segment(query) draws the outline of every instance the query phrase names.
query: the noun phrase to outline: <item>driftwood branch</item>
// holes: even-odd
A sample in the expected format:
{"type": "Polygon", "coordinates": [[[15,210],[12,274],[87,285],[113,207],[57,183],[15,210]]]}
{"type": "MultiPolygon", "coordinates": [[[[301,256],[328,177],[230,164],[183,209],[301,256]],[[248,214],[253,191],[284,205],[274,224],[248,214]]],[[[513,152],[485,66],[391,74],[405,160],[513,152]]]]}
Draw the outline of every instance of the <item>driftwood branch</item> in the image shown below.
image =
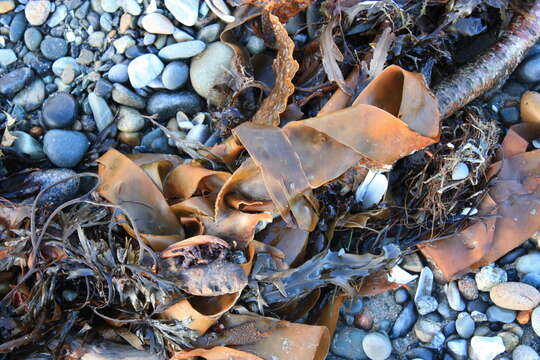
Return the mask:
{"type": "Polygon", "coordinates": [[[497,85],[500,80],[504,79],[512,73],[522,60],[526,53],[540,38],[540,0],[535,0],[529,10],[522,14],[516,14],[508,29],[506,29],[498,42],[477,57],[474,61],[459,69],[453,76],[437,85],[433,90],[439,101],[439,109],[443,119],[451,115],[485,92],[497,85]]]}

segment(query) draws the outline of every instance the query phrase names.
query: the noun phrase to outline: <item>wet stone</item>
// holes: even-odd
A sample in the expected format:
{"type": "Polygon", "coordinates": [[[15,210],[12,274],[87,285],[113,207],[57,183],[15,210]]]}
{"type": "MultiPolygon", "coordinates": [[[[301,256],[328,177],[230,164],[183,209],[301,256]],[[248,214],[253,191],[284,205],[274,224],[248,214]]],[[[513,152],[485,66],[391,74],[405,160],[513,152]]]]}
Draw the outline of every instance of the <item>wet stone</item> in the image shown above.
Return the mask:
{"type": "Polygon", "coordinates": [[[366,336],[366,332],[360,329],[352,328],[344,328],[336,333],[332,341],[331,348],[332,353],[350,360],[359,360],[367,358],[362,346],[361,345],[365,336],[366,336]]]}
{"type": "Polygon", "coordinates": [[[391,337],[395,338],[403,336],[409,332],[413,327],[418,318],[418,315],[415,306],[413,302],[409,302],[401,311],[395,321],[392,327],[391,332],[391,337]]]}
{"type": "Polygon", "coordinates": [[[0,78],[0,94],[8,96],[14,95],[30,82],[33,76],[33,73],[31,69],[24,67],[12,71],[5,75],[0,78]]]}
{"type": "Polygon", "coordinates": [[[157,92],[150,97],[147,103],[147,112],[151,115],[157,114],[159,120],[165,120],[176,115],[179,110],[187,114],[193,114],[202,110],[203,106],[202,99],[192,92],[181,92],[175,93],[161,92],[157,92]]]}
{"type": "Polygon", "coordinates": [[[54,164],[59,167],[70,168],[76,166],[81,161],[89,146],[89,141],[85,135],[76,131],[54,129],[47,132],[44,137],[44,152],[51,161],[54,164]]]}
{"type": "Polygon", "coordinates": [[[43,125],[47,128],[51,129],[56,128],[68,128],[72,126],[75,120],[77,105],[75,99],[69,94],[65,92],[57,92],[43,103],[42,114],[43,125]]]}
{"type": "Polygon", "coordinates": [[[40,47],[41,52],[44,57],[50,60],[55,60],[61,57],[66,55],[68,50],[68,44],[64,39],[56,37],[47,37],[41,42],[40,47]]]}

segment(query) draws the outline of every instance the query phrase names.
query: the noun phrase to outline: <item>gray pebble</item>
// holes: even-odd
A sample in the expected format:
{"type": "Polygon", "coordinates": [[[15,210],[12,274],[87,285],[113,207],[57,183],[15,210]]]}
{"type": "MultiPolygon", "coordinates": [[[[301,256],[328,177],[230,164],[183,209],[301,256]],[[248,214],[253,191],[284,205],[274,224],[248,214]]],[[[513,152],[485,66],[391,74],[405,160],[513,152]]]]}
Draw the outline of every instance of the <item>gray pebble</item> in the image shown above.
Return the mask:
{"type": "Polygon", "coordinates": [[[425,343],[429,343],[432,341],[436,334],[441,333],[442,327],[440,323],[430,319],[426,317],[420,317],[414,326],[414,331],[417,338],[421,341],[425,343]]]}
{"type": "Polygon", "coordinates": [[[105,37],[105,33],[104,33],[100,31],[95,31],[88,36],[87,43],[92,47],[100,49],[102,47],[105,37]]]}
{"type": "Polygon", "coordinates": [[[450,353],[458,360],[463,360],[467,359],[468,349],[468,344],[467,340],[461,339],[455,339],[447,342],[447,347],[450,353]]]}
{"type": "Polygon", "coordinates": [[[5,67],[17,61],[17,57],[15,53],[12,49],[0,49],[0,65],[5,67]]]}
{"type": "Polygon", "coordinates": [[[515,107],[506,107],[500,110],[499,113],[501,117],[501,119],[504,124],[509,126],[518,123],[520,119],[520,113],[519,108],[514,106],[515,107]]]}
{"type": "Polygon", "coordinates": [[[498,355],[504,352],[505,350],[504,344],[501,338],[497,336],[491,337],[486,337],[474,336],[471,340],[469,348],[469,353],[470,359],[475,360],[492,360],[498,355]]]}
{"type": "Polygon", "coordinates": [[[115,102],[122,105],[133,107],[139,109],[143,109],[145,106],[145,100],[141,96],[130,90],[121,84],[117,83],[113,84],[112,97],[115,102]]]}
{"type": "Polygon", "coordinates": [[[540,307],[538,307],[534,309],[531,315],[531,325],[536,335],[540,337],[540,307]]]}
{"type": "Polygon", "coordinates": [[[361,344],[362,344],[363,340],[366,335],[366,332],[360,329],[354,328],[344,328],[336,333],[332,341],[331,348],[333,354],[352,360],[362,359],[366,359],[366,355],[361,344]]]}
{"type": "Polygon", "coordinates": [[[151,115],[157,114],[159,120],[165,120],[171,117],[174,117],[178,111],[182,111],[188,114],[193,114],[202,110],[203,106],[202,98],[191,92],[166,93],[168,92],[157,92],[151,96],[147,103],[147,112],[151,115]]]}
{"type": "Polygon", "coordinates": [[[492,266],[485,266],[475,275],[475,279],[477,286],[480,291],[490,291],[492,287],[496,285],[507,281],[507,275],[506,271],[498,267],[492,266]]]}
{"type": "Polygon", "coordinates": [[[49,18],[47,22],[47,25],[52,28],[55,27],[64,21],[68,14],[68,10],[66,6],[63,4],[58,6],[57,6],[55,10],[51,16],[49,18]]]}
{"type": "Polygon", "coordinates": [[[48,169],[50,170],[41,171],[32,173],[32,180],[39,185],[40,190],[53,186],[44,192],[38,201],[38,206],[56,206],[64,203],[74,198],[78,191],[80,183],[80,179],[76,177],[68,180],[67,179],[77,174],[73,170],[67,169],[48,169]],[[60,181],[65,179],[67,180],[60,182],[60,181]]]}
{"type": "Polygon", "coordinates": [[[16,14],[13,19],[10,25],[9,32],[9,38],[11,42],[16,42],[20,40],[22,38],[27,26],[26,20],[23,12],[19,12],[21,13],[16,14]]]}
{"type": "Polygon", "coordinates": [[[24,41],[27,48],[31,51],[35,51],[40,48],[39,47],[43,38],[43,37],[40,31],[33,27],[26,29],[25,33],[24,34],[24,41]]]}
{"type": "Polygon", "coordinates": [[[394,298],[397,304],[402,304],[409,300],[410,298],[408,291],[401,287],[395,291],[394,294],[394,298]]]}
{"type": "Polygon", "coordinates": [[[102,78],[97,81],[95,86],[94,89],[94,93],[99,96],[104,98],[109,97],[109,96],[112,92],[113,86],[110,82],[102,78]]]}
{"type": "Polygon", "coordinates": [[[418,315],[413,302],[409,302],[406,306],[404,306],[394,323],[392,327],[391,334],[391,338],[397,338],[405,335],[411,330],[415,323],[418,318],[418,315]]]}
{"type": "Polygon", "coordinates": [[[108,73],[108,77],[110,81],[118,83],[124,83],[128,81],[129,80],[128,69],[128,65],[124,64],[116,64],[109,69],[108,73]]]}
{"type": "Polygon", "coordinates": [[[23,87],[29,83],[33,77],[33,71],[29,68],[24,67],[12,71],[5,75],[0,78],[0,94],[8,96],[14,95],[18,92],[23,89],[23,87]]]}
{"type": "Polygon", "coordinates": [[[516,270],[522,273],[540,273],[540,253],[529,253],[529,254],[519,257],[516,262],[516,270]]]}
{"type": "Polygon", "coordinates": [[[419,297],[416,301],[416,304],[417,310],[420,315],[425,315],[432,312],[436,310],[438,306],[438,303],[436,299],[432,296],[421,296],[423,297],[419,297]]]}
{"type": "Polygon", "coordinates": [[[369,359],[376,360],[383,360],[387,359],[390,355],[392,351],[392,345],[388,337],[384,334],[376,332],[373,332],[368,334],[363,338],[362,345],[364,352],[369,359]]]}
{"type": "Polygon", "coordinates": [[[210,133],[207,125],[201,124],[197,124],[190,130],[186,136],[186,140],[190,140],[199,142],[204,144],[204,143],[210,135],[210,133]]]}
{"type": "Polygon", "coordinates": [[[85,135],[76,131],[54,129],[47,132],[44,137],[44,151],[48,158],[58,167],[69,168],[73,167],[81,161],[89,146],[89,142],[85,135]]]}
{"type": "Polygon", "coordinates": [[[42,115],[43,125],[47,128],[51,129],[54,128],[69,128],[74,124],[77,108],[76,100],[69,94],[65,92],[58,92],[43,102],[42,115]]]}
{"type": "Polygon", "coordinates": [[[536,351],[531,347],[527,345],[519,345],[513,350],[512,355],[512,359],[515,360],[539,360],[540,358],[540,357],[536,351]]]}
{"type": "Polygon", "coordinates": [[[488,308],[486,312],[487,317],[490,322],[495,322],[510,323],[514,321],[516,317],[516,311],[512,310],[504,309],[494,305],[488,308]]]}
{"type": "Polygon", "coordinates": [[[128,73],[131,84],[134,88],[141,88],[148,85],[151,81],[155,79],[160,75],[163,70],[164,66],[160,59],[156,55],[152,54],[146,54],[138,57],[131,61],[128,67],[128,73]]]}
{"type": "Polygon", "coordinates": [[[416,292],[415,293],[414,300],[416,301],[419,297],[431,295],[431,293],[433,286],[433,273],[429,267],[424,267],[422,270],[418,279],[416,292]]]}
{"type": "Polygon", "coordinates": [[[473,335],[475,328],[475,323],[471,316],[468,313],[464,312],[460,312],[456,320],[456,330],[457,332],[461,337],[466,339],[471,337],[473,335]]]}
{"type": "Polygon", "coordinates": [[[521,282],[528,284],[536,288],[539,288],[540,286],[540,273],[533,272],[525,274],[526,275],[522,277],[521,282]]]}
{"type": "Polygon", "coordinates": [[[113,19],[111,15],[112,14],[106,13],[102,13],[99,20],[100,26],[101,28],[107,32],[111,31],[113,27],[113,19]]]}
{"type": "Polygon", "coordinates": [[[169,45],[161,49],[158,54],[159,57],[166,60],[170,60],[185,59],[190,58],[202,52],[206,48],[206,44],[204,42],[197,40],[191,41],[186,41],[169,45]]]}
{"type": "Polygon", "coordinates": [[[207,43],[213,42],[217,40],[219,36],[221,28],[221,26],[219,23],[215,23],[204,27],[200,29],[197,35],[197,39],[201,41],[203,41],[207,43]]]}
{"type": "Polygon", "coordinates": [[[113,115],[106,101],[102,98],[98,96],[93,92],[88,95],[88,101],[94,117],[98,130],[101,131],[105,129],[113,120],[113,115]]]}
{"type": "Polygon", "coordinates": [[[78,72],[79,70],[79,65],[78,65],[76,60],[72,57],[67,56],[65,57],[61,57],[54,61],[52,65],[52,70],[53,72],[56,76],[61,77],[66,67],[70,66],[72,67],[74,71],[78,72]]]}
{"type": "Polygon", "coordinates": [[[44,57],[50,60],[55,60],[66,55],[68,50],[68,44],[64,39],[56,37],[47,37],[41,42],[40,47],[41,52],[44,57]]]}
{"type": "Polygon", "coordinates": [[[248,43],[247,41],[246,47],[251,54],[255,55],[264,51],[265,47],[264,40],[258,37],[253,35],[248,38],[248,43]]]}
{"type": "Polygon", "coordinates": [[[142,129],[145,123],[144,119],[140,113],[135,109],[129,107],[121,106],[118,115],[118,121],[117,126],[120,131],[127,132],[136,132],[142,129]]]}
{"type": "Polygon", "coordinates": [[[189,68],[184,62],[178,61],[173,61],[165,66],[162,75],[161,79],[163,84],[167,89],[171,90],[175,90],[183,86],[186,82],[188,78],[189,74],[189,68]]]}
{"type": "Polygon", "coordinates": [[[452,281],[446,285],[446,292],[448,303],[450,307],[451,308],[456,311],[463,311],[465,308],[465,304],[460,294],[456,281],[452,281]]]}
{"type": "Polygon", "coordinates": [[[529,57],[521,63],[515,72],[517,79],[522,82],[529,83],[534,83],[540,81],[540,53],[529,57]]]}

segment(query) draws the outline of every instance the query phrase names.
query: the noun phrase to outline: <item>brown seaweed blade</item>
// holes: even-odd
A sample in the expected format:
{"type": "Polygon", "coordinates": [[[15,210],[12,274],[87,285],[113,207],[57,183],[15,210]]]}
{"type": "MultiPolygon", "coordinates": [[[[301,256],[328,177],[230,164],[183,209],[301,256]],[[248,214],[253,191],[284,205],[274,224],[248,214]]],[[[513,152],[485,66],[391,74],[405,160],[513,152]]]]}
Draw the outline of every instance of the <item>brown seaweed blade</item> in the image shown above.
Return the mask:
{"type": "Polygon", "coordinates": [[[420,245],[421,250],[446,280],[450,280],[466,272],[494,261],[521,244],[540,228],[540,150],[526,152],[529,141],[540,136],[540,126],[536,124],[520,124],[512,127],[503,142],[502,159],[493,164],[489,176],[494,184],[479,208],[479,215],[484,216],[484,220],[478,220],[462,231],[449,238],[430,244],[420,245]]]}

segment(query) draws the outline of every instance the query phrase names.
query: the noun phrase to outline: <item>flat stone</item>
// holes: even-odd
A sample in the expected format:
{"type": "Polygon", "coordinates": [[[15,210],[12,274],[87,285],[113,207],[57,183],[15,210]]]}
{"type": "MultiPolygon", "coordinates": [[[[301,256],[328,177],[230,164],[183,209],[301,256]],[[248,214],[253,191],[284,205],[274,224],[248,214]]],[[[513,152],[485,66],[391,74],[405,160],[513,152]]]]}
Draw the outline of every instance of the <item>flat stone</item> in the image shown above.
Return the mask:
{"type": "Polygon", "coordinates": [[[27,25],[25,17],[23,13],[21,12],[14,16],[13,20],[11,22],[9,30],[9,38],[11,42],[17,42],[22,38],[27,25]]]}
{"type": "Polygon", "coordinates": [[[391,354],[392,350],[392,345],[388,337],[384,334],[376,332],[373,332],[368,334],[363,338],[362,345],[364,352],[369,359],[376,360],[384,360],[388,358],[391,354]]]}
{"type": "Polygon", "coordinates": [[[121,106],[118,115],[118,119],[117,126],[120,131],[125,132],[136,132],[140,130],[144,127],[145,121],[141,114],[135,109],[125,106],[121,106]]]}
{"type": "Polygon", "coordinates": [[[501,338],[497,336],[491,337],[474,336],[471,340],[469,349],[469,353],[471,360],[492,360],[498,355],[504,352],[505,350],[504,344],[501,338]]]}
{"type": "Polygon", "coordinates": [[[460,294],[456,281],[452,281],[445,286],[447,298],[450,308],[451,308],[456,311],[463,311],[465,308],[465,304],[460,294]]]}
{"type": "Polygon", "coordinates": [[[41,42],[40,47],[41,52],[44,57],[50,60],[55,60],[60,58],[66,55],[68,51],[68,44],[64,39],[56,37],[47,37],[41,42]]]}
{"type": "Polygon", "coordinates": [[[186,82],[188,78],[189,74],[189,68],[184,62],[178,61],[173,61],[165,66],[161,78],[163,84],[167,89],[171,90],[175,90],[181,88],[186,82]]]}
{"type": "Polygon", "coordinates": [[[332,353],[350,360],[357,360],[368,359],[361,345],[365,336],[366,336],[366,332],[360,329],[352,328],[344,328],[336,333],[332,341],[331,347],[332,353]]]}
{"type": "Polygon", "coordinates": [[[52,8],[50,1],[46,0],[31,0],[26,4],[25,11],[25,15],[28,22],[29,23],[34,26],[38,26],[42,25],[46,22],[52,8]]]}
{"type": "Polygon", "coordinates": [[[117,103],[123,105],[139,109],[144,109],[146,104],[144,98],[120,84],[116,83],[113,85],[112,96],[113,100],[117,103]]]}
{"type": "Polygon", "coordinates": [[[471,316],[468,313],[464,312],[460,312],[456,320],[456,330],[457,332],[461,337],[466,339],[471,337],[473,335],[475,328],[475,323],[471,316]]]}
{"type": "Polygon", "coordinates": [[[506,271],[500,268],[492,266],[485,266],[475,275],[475,279],[477,286],[480,291],[490,291],[492,287],[496,285],[507,281],[507,275],[506,271]]]}
{"type": "Polygon", "coordinates": [[[12,71],[5,75],[0,78],[0,94],[7,96],[12,96],[21,90],[32,80],[33,76],[33,71],[29,68],[24,67],[12,71]]]}
{"type": "Polygon", "coordinates": [[[178,111],[182,111],[188,114],[193,114],[202,110],[203,104],[202,99],[192,92],[180,92],[176,93],[158,92],[151,96],[147,103],[147,112],[151,115],[158,114],[158,119],[163,121],[167,119],[175,116],[178,111]]]}
{"type": "Polygon", "coordinates": [[[128,67],[128,73],[131,85],[135,88],[141,88],[148,85],[151,81],[155,79],[160,75],[163,70],[164,66],[160,59],[156,55],[152,54],[146,54],[141,56],[140,56],[131,61],[128,67]]]}
{"type": "Polygon", "coordinates": [[[94,117],[98,131],[104,130],[113,120],[113,115],[106,101],[102,98],[98,96],[92,91],[88,96],[88,101],[94,117]]]}
{"type": "Polygon", "coordinates": [[[206,48],[206,44],[204,42],[197,40],[190,41],[186,41],[166,46],[159,51],[158,56],[165,60],[172,60],[185,59],[193,57],[201,53],[206,48]]]}
{"type": "Polygon", "coordinates": [[[59,167],[66,168],[70,168],[76,166],[81,161],[89,147],[89,142],[86,136],[82,133],[76,131],[66,130],[54,129],[47,132],[44,137],[44,152],[52,163],[59,167]]]}
{"type": "Polygon", "coordinates": [[[60,4],[62,5],[57,6],[55,10],[48,20],[47,25],[52,28],[57,26],[64,21],[68,14],[68,8],[64,4],[60,4]]]}
{"type": "Polygon", "coordinates": [[[108,77],[111,82],[121,83],[125,83],[129,80],[128,69],[128,65],[124,64],[116,64],[109,69],[108,73],[108,77]]]}
{"type": "Polygon", "coordinates": [[[533,348],[527,345],[519,345],[513,350],[512,355],[512,359],[515,360],[540,360],[540,356],[538,354],[533,348]]]}
{"type": "Polygon", "coordinates": [[[193,87],[197,93],[208,100],[215,105],[219,105],[225,102],[227,95],[215,87],[224,83],[231,65],[234,54],[233,50],[227,45],[221,42],[216,42],[209,45],[203,52],[192,59],[190,69],[190,79],[193,87]]]}
{"type": "Polygon", "coordinates": [[[537,306],[540,302],[540,292],[532,286],[524,283],[516,282],[508,282],[495,285],[490,292],[490,299],[498,306],[506,309],[515,310],[530,310],[537,306]]]}
{"type": "Polygon", "coordinates": [[[172,22],[165,16],[161,14],[157,13],[152,13],[144,16],[142,19],[141,24],[145,31],[154,34],[173,34],[175,28],[172,22]]]}
{"type": "Polygon", "coordinates": [[[405,305],[396,319],[392,327],[391,332],[391,337],[394,339],[406,335],[413,327],[418,318],[418,315],[414,303],[412,301],[405,305]]]}
{"type": "Polygon", "coordinates": [[[45,157],[42,145],[34,138],[30,134],[20,131],[11,131],[11,134],[16,137],[16,138],[12,145],[14,149],[21,153],[25,154],[32,159],[40,159],[45,157]]]}
{"type": "Polygon", "coordinates": [[[24,42],[26,46],[30,51],[34,51],[38,50],[40,45],[43,38],[43,37],[40,31],[35,28],[27,28],[24,34],[24,42]]]}
{"type": "Polygon", "coordinates": [[[519,257],[516,262],[516,270],[522,273],[540,273],[540,253],[529,253],[529,254],[519,257]]]}
{"type": "Polygon", "coordinates": [[[35,79],[29,86],[24,88],[13,98],[13,102],[18,105],[22,106],[26,111],[32,111],[40,107],[45,97],[45,85],[41,79],[35,79]]]}
{"type": "Polygon", "coordinates": [[[14,1],[12,0],[0,0],[0,14],[4,14],[9,12],[13,10],[14,9],[16,5],[14,1]]]}
{"type": "Polygon", "coordinates": [[[164,3],[166,7],[171,13],[174,17],[177,20],[182,24],[190,27],[194,25],[197,20],[199,9],[199,0],[185,0],[181,1],[175,0],[165,0],[164,3]]]}
{"type": "Polygon", "coordinates": [[[512,310],[504,309],[494,305],[488,308],[486,312],[489,321],[492,322],[511,323],[515,320],[516,316],[516,311],[512,310]]]}
{"type": "Polygon", "coordinates": [[[69,94],[65,92],[58,92],[43,102],[42,115],[43,125],[49,129],[58,128],[68,128],[72,126],[75,120],[77,109],[77,105],[75,99],[69,94]]]}
{"type": "Polygon", "coordinates": [[[15,53],[12,49],[0,49],[0,65],[6,67],[11,64],[17,61],[17,57],[15,53]]]}

